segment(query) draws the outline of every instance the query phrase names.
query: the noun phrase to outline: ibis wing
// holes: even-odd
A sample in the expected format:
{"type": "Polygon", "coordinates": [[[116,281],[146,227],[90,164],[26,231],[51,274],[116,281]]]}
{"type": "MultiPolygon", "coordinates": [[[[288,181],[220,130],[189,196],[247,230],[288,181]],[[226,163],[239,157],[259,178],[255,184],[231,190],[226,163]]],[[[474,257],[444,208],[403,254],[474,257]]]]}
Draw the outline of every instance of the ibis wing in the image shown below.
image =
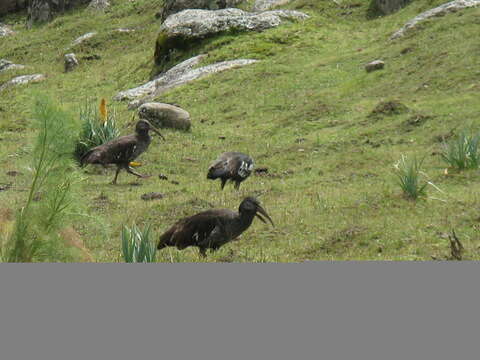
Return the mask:
{"type": "Polygon", "coordinates": [[[123,136],[110,141],[104,144],[91,149],[85,155],[82,160],[83,163],[99,163],[106,164],[127,162],[131,160],[137,145],[137,140],[135,135],[126,135],[128,136],[123,136]]]}
{"type": "Polygon", "coordinates": [[[190,246],[197,246],[207,240],[216,227],[221,224],[222,216],[224,216],[224,210],[209,210],[184,219],[176,224],[176,228],[170,239],[170,243],[176,246],[180,249],[190,246]]]}

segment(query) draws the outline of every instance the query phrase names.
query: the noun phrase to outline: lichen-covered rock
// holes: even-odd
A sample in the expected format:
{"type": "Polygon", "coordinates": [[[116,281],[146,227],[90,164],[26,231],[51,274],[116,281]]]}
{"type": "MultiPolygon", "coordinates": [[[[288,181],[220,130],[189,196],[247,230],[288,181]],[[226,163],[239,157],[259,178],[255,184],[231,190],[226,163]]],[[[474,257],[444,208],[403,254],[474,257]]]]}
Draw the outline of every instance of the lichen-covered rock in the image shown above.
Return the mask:
{"type": "Polygon", "coordinates": [[[74,53],[69,53],[64,56],[64,66],[65,72],[69,72],[71,71],[79,65],[79,63],[74,53]]]}
{"type": "Polygon", "coordinates": [[[292,1],[290,0],[256,0],[253,7],[253,11],[263,11],[271,9],[274,7],[284,5],[292,1]]]}
{"type": "Polygon", "coordinates": [[[141,106],[138,111],[140,118],[150,121],[155,126],[162,128],[170,128],[188,131],[191,126],[190,114],[181,108],[173,105],[161,103],[146,103],[141,106]]]}
{"type": "Polygon", "coordinates": [[[165,78],[159,78],[156,82],[154,91],[149,95],[139,100],[136,100],[129,103],[129,108],[135,108],[159,96],[169,90],[176,87],[187,83],[207,76],[216,73],[252,64],[258,61],[257,60],[249,59],[239,59],[237,60],[225,61],[198,68],[187,70],[165,78]]]}
{"type": "Polygon", "coordinates": [[[32,75],[25,75],[16,77],[0,86],[0,92],[11,86],[21,85],[29,83],[35,83],[40,82],[46,79],[46,77],[42,74],[34,74],[32,75]]]}
{"type": "Polygon", "coordinates": [[[404,36],[407,31],[416,27],[417,24],[426,20],[433,17],[442,16],[446,14],[451,12],[455,12],[462,9],[473,7],[480,6],[480,0],[454,0],[456,1],[451,1],[442,5],[424,12],[409,21],[400,29],[391,36],[391,39],[395,39],[404,36]]]}
{"type": "Polygon", "coordinates": [[[86,40],[87,40],[97,35],[97,32],[89,32],[79,37],[73,41],[71,45],[72,47],[78,45],[86,40]]]}
{"type": "Polygon", "coordinates": [[[407,5],[412,0],[372,0],[374,1],[377,8],[385,15],[387,15],[395,12],[407,5]]]}
{"type": "Polygon", "coordinates": [[[9,36],[9,35],[13,35],[14,33],[8,26],[0,23],[0,37],[9,36]]]}
{"type": "Polygon", "coordinates": [[[208,37],[222,32],[239,31],[262,31],[279,25],[285,20],[303,20],[309,16],[301,12],[289,10],[278,10],[255,13],[248,12],[238,9],[230,8],[221,10],[186,10],[172,15],[167,18],[162,25],[157,39],[155,53],[155,61],[158,66],[168,60],[170,52],[174,49],[185,47],[190,42],[195,39],[208,37]]]}
{"type": "Polygon", "coordinates": [[[187,9],[196,9],[215,10],[233,7],[244,0],[166,0],[165,4],[159,14],[161,21],[164,21],[167,17],[171,15],[187,9]]]}
{"type": "Polygon", "coordinates": [[[0,73],[7,70],[22,69],[26,67],[24,65],[16,64],[15,64],[10,61],[4,59],[0,59],[0,73]]]}

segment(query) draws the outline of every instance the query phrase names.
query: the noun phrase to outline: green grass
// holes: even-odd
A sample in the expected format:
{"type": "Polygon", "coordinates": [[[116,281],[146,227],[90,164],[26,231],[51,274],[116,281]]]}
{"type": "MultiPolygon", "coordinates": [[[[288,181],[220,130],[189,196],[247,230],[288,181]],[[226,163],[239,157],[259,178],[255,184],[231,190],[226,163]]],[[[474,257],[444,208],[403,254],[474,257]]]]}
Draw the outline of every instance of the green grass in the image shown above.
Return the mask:
{"type": "MultiPolygon", "coordinates": [[[[95,261],[118,261],[121,257],[119,238],[124,224],[152,224],[152,230],[159,235],[179,218],[214,206],[236,209],[245,195],[256,194],[277,225],[274,229],[256,221],[238,242],[230,243],[203,261],[194,248],[181,252],[169,247],[157,253],[157,261],[174,262],[192,261],[285,262],[312,260],[424,260],[449,257],[449,242],[441,235],[454,228],[465,249],[465,258],[479,259],[479,170],[444,175],[445,164],[441,157],[443,141],[467,127],[479,128],[480,48],[477,39],[480,9],[470,9],[428,21],[402,39],[390,41],[389,36],[413,16],[444,1],[416,1],[394,15],[369,19],[369,2],[345,0],[340,7],[332,1],[296,0],[287,7],[307,12],[312,17],[304,23],[292,22],[261,33],[228,34],[202,41],[196,48],[179,55],[178,61],[200,53],[210,53],[204,64],[239,58],[253,58],[262,60],[254,65],[215,75],[170,91],[157,100],[179,104],[191,113],[193,125],[191,134],[165,130],[166,143],[155,137],[148,152],[141,157],[142,172],[155,175],[143,181],[121,172],[118,186],[109,185],[113,173],[99,174],[87,167],[78,192],[84,211],[74,226],[95,261]],[[208,165],[221,151],[246,151],[254,157],[258,166],[269,168],[269,176],[251,176],[236,193],[231,187],[220,193],[218,183],[205,180],[208,165]],[[409,158],[426,156],[422,168],[444,193],[418,202],[404,201],[391,168],[403,154],[409,158]],[[405,105],[404,111],[371,114],[378,105],[389,101],[405,105]],[[362,65],[376,59],[384,59],[386,69],[367,74],[362,65]],[[166,195],[164,199],[147,202],[140,199],[142,194],[156,190],[166,195]],[[168,176],[169,182],[158,179],[160,172],[168,176]]],[[[154,69],[153,53],[159,25],[154,16],[162,0],[117,1],[108,13],[88,16],[82,11],[71,12],[42,27],[25,31],[21,14],[3,19],[20,33],[14,37],[2,39],[1,57],[31,68],[0,74],[0,83],[20,74],[43,73],[48,77],[46,82],[7,90],[0,96],[0,153],[4,160],[0,165],[0,185],[11,183],[11,189],[0,192],[2,207],[15,209],[25,198],[24,189],[29,179],[26,167],[31,157],[31,143],[35,137],[31,117],[33,93],[41,91],[74,113],[86,97],[111,99],[117,92],[146,82],[154,69]],[[82,64],[71,73],[63,73],[64,50],[74,38],[95,29],[100,35],[73,49],[82,64]],[[117,27],[134,27],[134,33],[114,33],[117,27]],[[13,169],[22,173],[14,177],[5,174],[13,169]]],[[[133,132],[132,115],[125,103],[116,104],[118,123],[123,134],[133,132]]],[[[7,216],[2,221],[6,230],[11,226],[7,216]]]]}

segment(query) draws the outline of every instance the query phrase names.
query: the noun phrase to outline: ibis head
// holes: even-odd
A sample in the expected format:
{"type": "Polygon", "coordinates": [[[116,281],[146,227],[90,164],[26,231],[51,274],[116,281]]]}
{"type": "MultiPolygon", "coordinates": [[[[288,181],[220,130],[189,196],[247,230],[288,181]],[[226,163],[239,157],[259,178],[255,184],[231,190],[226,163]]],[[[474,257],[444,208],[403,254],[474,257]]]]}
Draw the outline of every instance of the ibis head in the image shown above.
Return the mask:
{"type": "Polygon", "coordinates": [[[136,125],[136,133],[139,134],[143,134],[148,133],[149,130],[151,130],[158,134],[164,141],[165,139],[158,129],[153,126],[148,120],[142,119],[138,121],[136,125]]]}
{"type": "Polygon", "coordinates": [[[239,207],[239,210],[240,214],[253,214],[261,220],[262,222],[267,223],[266,219],[268,219],[270,223],[274,226],[273,220],[270,217],[266,211],[260,204],[260,203],[256,198],[252,197],[246,197],[242,202],[239,207]]]}

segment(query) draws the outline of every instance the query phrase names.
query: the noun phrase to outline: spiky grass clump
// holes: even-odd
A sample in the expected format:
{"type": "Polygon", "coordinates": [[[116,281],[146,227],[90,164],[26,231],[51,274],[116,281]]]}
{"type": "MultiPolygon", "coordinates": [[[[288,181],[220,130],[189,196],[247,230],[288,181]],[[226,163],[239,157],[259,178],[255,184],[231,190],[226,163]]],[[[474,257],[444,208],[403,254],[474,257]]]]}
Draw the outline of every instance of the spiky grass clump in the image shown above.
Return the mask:
{"type": "Polygon", "coordinates": [[[150,225],[145,226],[144,230],[140,230],[135,224],[130,228],[124,225],[122,232],[122,251],[125,262],[130,263],[146,263],[155,262],[156,256],[156,247],[154,242],[150,241],[151,235],[151,229],[150,225]]]}
{"type": "Polygon", "coordinates": [[[402,190],[404,195],[408,199],[413,200],[417,200],[418,198],[426,196],[426,189],[428,182],[423,178],[424,174],[421,169],[424,160],[419,160],[415,157],[409,161],[404,155],[402,157],[396,165],[395,163],[395,173],[398,179],[398,183],[402,190]]]}
{"type": "Polygon", "coordinates": [[[90,100],[86,102],[80,110],[79,115],[82,125],[82,129],[75,148],[75,158],[79,161],[87,151],[93,147],[101,145],[119,136],[120,132],[116,125],[116,115],[115,111],[111,112],[107,112],[106,102],[102,98],[98,113],[94,102],[90,100]]]}
{"type": "Polygon", "coordinates": [[[477,169],[480,164],[479,144],[480,138],[480,134],[472,131],[465,131],[460,134],[452,141],[444,144],[442,155],[443,160],[451,167],[460,171],[468,169],[477,169]]]}

